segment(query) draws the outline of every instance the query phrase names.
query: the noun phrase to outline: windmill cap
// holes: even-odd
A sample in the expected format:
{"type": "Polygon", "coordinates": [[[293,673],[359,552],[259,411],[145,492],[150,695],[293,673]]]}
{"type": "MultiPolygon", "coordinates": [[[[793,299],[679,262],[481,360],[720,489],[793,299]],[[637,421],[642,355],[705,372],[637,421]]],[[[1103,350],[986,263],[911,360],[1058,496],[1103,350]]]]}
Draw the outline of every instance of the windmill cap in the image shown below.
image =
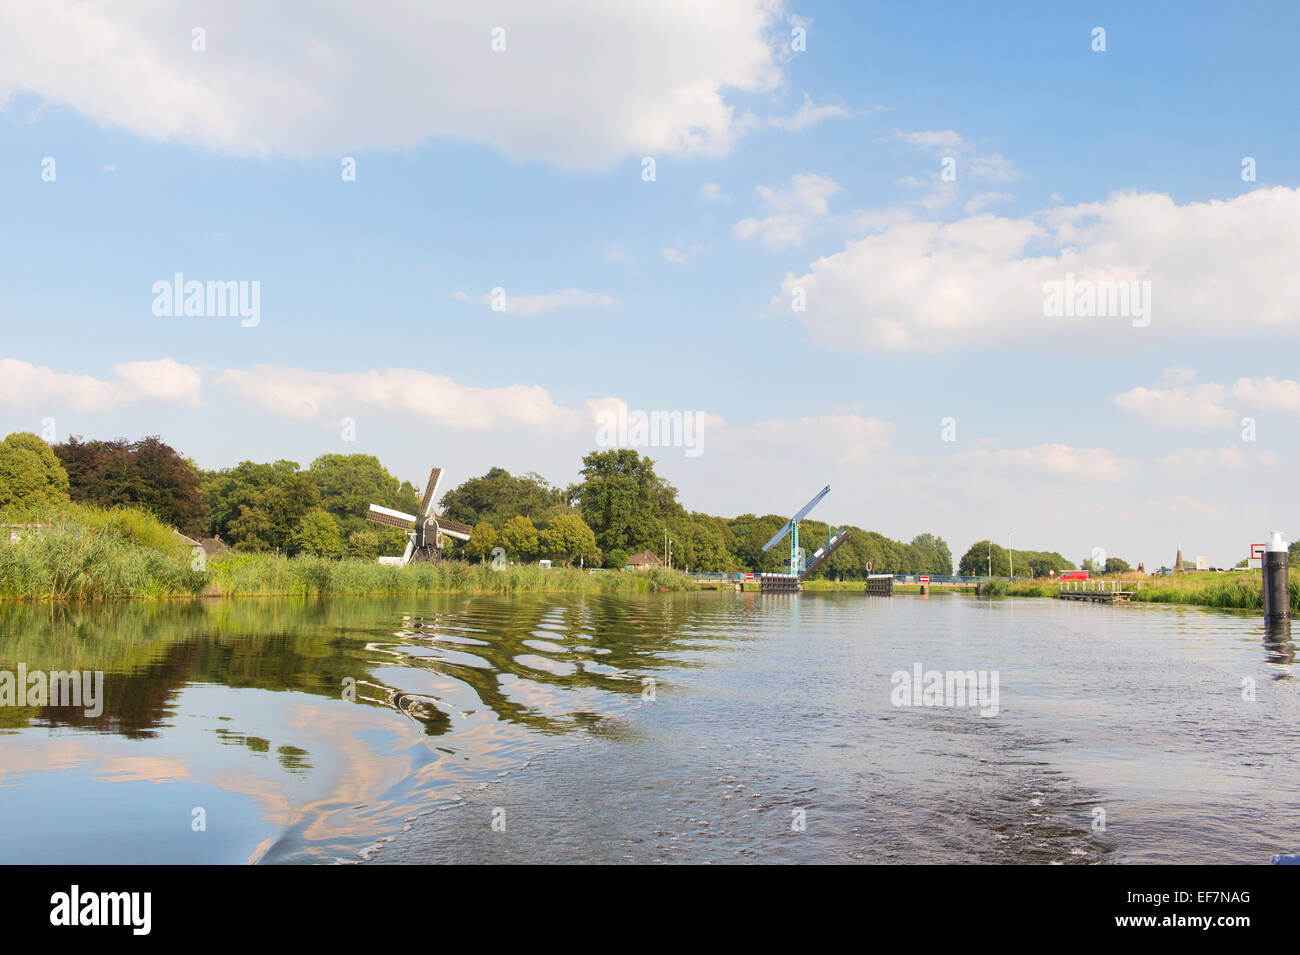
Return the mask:
{"type": "Polygon", "coordinates": [[[1265,548],[1266,552],[1284,552],[1288,550],[1288,546],[1287,542],[1283,540],[1281,531],[1274,531],[1270,532],[1270,536],[1265,548]]]}

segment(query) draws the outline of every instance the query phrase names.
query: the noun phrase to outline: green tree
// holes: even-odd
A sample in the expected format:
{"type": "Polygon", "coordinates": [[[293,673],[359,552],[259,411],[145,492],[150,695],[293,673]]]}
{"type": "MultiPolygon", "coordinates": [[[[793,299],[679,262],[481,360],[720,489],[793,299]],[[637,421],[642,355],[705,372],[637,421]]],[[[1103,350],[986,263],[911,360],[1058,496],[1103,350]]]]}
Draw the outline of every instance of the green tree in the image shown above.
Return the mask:
{"type": "Polygon", "coordinates": [[[567,567],[580,558],[586,563],[597,565],[601,556],[592,530],[578,514],[564,514],[557,517],[547,528],[539,533],[541,552],[553,560],[557,560],[567,567]]]}
{"type": "Polygon", "coordinates": [[[485,522],[480,522],[474,525],[469,541],[465,543],[464,549],[466,557],[482,561],[491,555],[492,550],[498,545],[499,539],[498,533],[492,524],[485,522]]]}
{"type": "Polygon", "coordinates": [[[518,562],[531,561],[539,551],[539,538],[537,530],[530,518],[517,514],[505,523],[500,536],[501,544],[506,550],[508,556],[518,562]]]}
{"type": "Polygon", "coordinates": [[[19,432],[8,435],[0,444],[0,507],[17,511],[42,508],[69,503],[69,479],[65,469],[50,446],[37,435],[29,432],[19,432]]]}
{"type": "Polygon", "coordinates": [[[322,507],[314,507],[304,513],[298,522],[291,536],[292,552],[327,557],[338,557],[342,551],[342,540],[339,523],[333,515],[322,507]]]}
{"type": "Polygon", "coordinates": [[[727,548],[727,536],[720,521],[705,514],[694,513],[668,520],[669,535],[672,540],[672,566],[695,571],[728,571],[735,562],[727,548]]]}
{"type": "MultiPolygon", "coordinates": [[[[270,488],[281,484],[299,473],[299,465],[294,461],[280,460],[272,464],[260,464],[246,460],[231,468],[215,471],[206,471],[201,473],[201,488],[209,506],[209,532],[232,542],[235,538],[230,526],[240,518],[244,507],[252,506],[256,495],[270,488]]],[[[319,496],[312,485],[313,504],[319,496]]]]}
{"type": "Polygon", "coordinates": [[[381,543],[379,535],[370,530],[356,530],[349,534],[347,540],[347,548],[349,555],[355,558],[370,561],[374,561],[381,552],[381,543]]]}
{"type": "Polygon", "coordinates": [[[229,539],[239,550],[269,550],[293,552],[295,548],[293,535],[304,515],[319,504],[319,497],[314,484],[303,473],[297,472],[283,477],[280,481],[254,493],[248,503],[240,505],[240,515],[228,525],[229,539]]]}
{"type": "Polygon", "coordinates": [[[361,454],[327,454],[314,459],[306,473],[317,489],[322,507],[341,520],[354,519],[364,520],[370,504],[376,504],[414,514],[418,510],[419,500],[410,482],[403,482],[386,470],[376,456],[361,454]]]}
{"type": "Polygon", "coordinates": [[[910,545],[917,549],[921,554],[923,566],[920,572],[936,575],[951,575],[953,570],[953,562],[951,552],[948,545],[942,538],[930,533],[922,533],[913,538],[910,545]]]}
{"type": "Polygon", "coordinates": [[[485,522],[501,528],[513,516],[524,515],[535,522],[546,522],[570,509],[564,492],[552,486],[538,474],[530,473],[516,477],[500,467],[493,467],[483,476],[469,479],[444,495],[441,504],[441,513],[450,519],[472,525],[485,522]]]}
{"type": "Polygon", "coordinates": [[[960,560],[958,574],[966,576],[990,576],[989,562],[991,554],[992,567],[991,576],[1009,576],[1010,566],[1007,551],[989,540],[981,540],[972,545],[960,560]]]}
{"type": "Polygon", "coordinates": [[[1124,560],[1114,557],[1108,557],[1105,562],[1103,570],[1107,574],[1127,572],[1131,570],[1130,564],[1124,560]]]}
{"type": "Polygon", "coordinates": [[[584,520],[594,533],[598,548],[606,555],[655,548],[660,542],[665,519],[682,515],[683,511],[676,499],[677,490],[655,474],[652,459],[642,457],[635,449],[622,448],[593,452],[583,458],[582,481],[570,489],[570,499],[576,501],[584,520]]]}

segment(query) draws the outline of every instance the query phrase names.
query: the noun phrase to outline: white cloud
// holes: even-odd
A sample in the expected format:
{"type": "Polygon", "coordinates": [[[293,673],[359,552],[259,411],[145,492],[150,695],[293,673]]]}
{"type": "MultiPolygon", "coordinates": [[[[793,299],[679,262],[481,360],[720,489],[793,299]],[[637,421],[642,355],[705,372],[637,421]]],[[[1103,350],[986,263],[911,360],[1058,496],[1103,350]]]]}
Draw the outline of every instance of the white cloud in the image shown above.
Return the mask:
{"type": "Polygon", "coordinates": [[[661,250],[661,255],[665,260],[675,264],[680,264],[684,263],[691,257],[698,254],[703,251],[705,247],[701,244],[693,244],[686,248],[666,247],[661,250]]]}
{"type": "Polygon", "coordinates": [[[1196,369],[1184,365],[1167,368],[1163,376],[1165,387],[1149,389],[1140,386],[1115,397],[1118,405],[1145,422],[1164,428],[1200,430],[1237,426],[1240,422],[1240,409],[1229,408],[1226,403],[1231,395],[1242,407],[1300,415],[1300,382],[1291,379],[1263,378],[1239,378],[1230,386],[1214,383],[1192,385],[1197,374],[1196,369]]]}
{"type": "Polygon", "coordinates": [[[193,367],[181,364],[169,358],[154,361],[138,361],[115,364],[113,368],[125,389],[144,399],[184,405],[197,408],[200,404],[201,376],[193,367]]]}
{"type": "Polygon", "coordinates": [[[1294,414],[1300,414],[1300,381],[1267,377],[1258,379],[1242,378],[1237,380],[1232,387],[1233,396],[1251,407],[1288,412],[1294,414]]]}
{"type": "Polygon", "coordinates": [[[1013,201],[1016,196],[997,192],[988,192],[976,196],[966,202],[963,209],[970,215],[977,214],[992,204],[1013,201]]]}
{"type": "Polygon", "coordinates": [[[1248,460],[1236,446],[1218,449],[1205,449],[1183,448],[1158,460],[1161,465],[1184,476],[1197,476],[1223,470],[1243,471],[1248,465],[1248,460]]]}
{"type": "Polygon", "coordinates": [[[1149,389],[1141,386],[1116,396],[1115,401],[1121,408],[1144,422],[1161,428],[1205,431],[1210,429],[1235,426],[1238,420],[1235,414],[1223,404],[1228,395],[1228,388],[1218,384],[1204,384],[1196,386],[1180,385],[1172,387],[1149,389]]]}
{"type": "MultiPolygon", "coordinates": [[[[513,295],[506,291],[504,314],[520,316],[529,316],[564,307],[589,307],[608,306],[616,304],[615,299],[604,293],[590,292],[575,288],[566,288],[555,292],[523,295],[513,295]]],[[[482,304],[489,305],[493,304],[493,294],[485,293],[477,300],[482,304]]],[[[459,300],[469,301],[468,297],[459,300]]]]}
{"type": "Polygon", "coordinates": [[[901,222],[880,233],[850,243],[843,251],[813,261],[805,275],[788,275],[771,309],[788,315],[791,289],[805,288],[808,310],[796,314],[820,344],[864,350],[949,349],[978,346],[1071,341],[1078,348],[1097,340],[1112,349],[1192,336],[1293,335],[1300,330],[1300,287],[1293,264],[1300,259],[1300,189],[1261,189],[1227,200],[1179,205],[1164,194],[1120,193],[1100,202],[1058,208],[1027,218],[1001,218],[986,213],[948,223],[901,222]],[[1062,281],[1068,271],[1079,280],[1150,281],[1151,317],[1148,327],[1133,327],[1130,318],[1045,318],[1045,283],[1062,281]]]}
{"type": "Polygon", "coordinates": [[[100,379],[87,375],[61,372],[15,359],[0,359],[0,405],[25,408],[52,409],[66,407],[76,411],[105,412],[142,401],[153,401],[195,408],[201,405],[201,377],[195,369],[170,359],[121,363],[113,366],[116,378],[100,379]]]}
{"type": "Polygon", "coordinates": [[[48,0],[38,5],[11,3],[0,6],[0,102],[22,90],[73,108],[102,125],[120,126],[149,139],[173,139],[239,155],[342,156],[364,150],[405,148],[433,138],[484,144],[518,160],[545,160],[573,169],[606,169],[629,155],[722,155],[753,121],[726,101],[729,92],[768,92],[784,81],[775,43],[780,35],[780,0],[719,0],[708,4],[634,0],[595,5],[579,0],[499,0],[490,6],[398,1],[365,10],[287,0],[268,18],[261,0],[225,0],[220,5],[161,0],[140,4],[48,0]],[[191,50],[191,29],[205,24],[206,53],[191,50]],[[492,29],[504,26],[506,51],[492,52],[492,29]]]}
{"type": "Polygon", "coordinates": [[[910,145],[926,149],[955,152],[967,152],[970,147],[966,140],[956,132],[951,130],[901,132],[897,134],[899,139],[910,145]]]}
{"type": "Polygon", "coordinates": [[[716,437],[713,443],[720,451],[745,460],[756,460],[768,463],[785,460],[793,454],[806,460],[843,462],[860,460],[869,454],[886,450],[889,446],[896,427],[894,423],[858,414],[826,414],[795,419],[767,419],[751,425],[730,427],[716,437]]]}
{"type": "Polygon", "coordinates": [[[951,157],[958,160],[956,172],[958,180],[987,181],[1009,181],[1020,177],[1021,173],[1015,163],[996,153],[984,155],[972,155],[974,147],[957,132],[950,130],[932,130],[896,133],[897,138],[910,146],[931,151],[937,158],[951,157]]]}
{"type": "Polygon", "coordinates": [[[1015,475],[1038,473],[1086,481],[1111,482],[1121,479],[1126,469],[1125,464],[1107,450],[1094,448],[1081,449],[1062,444],[1045,444],[1029,448],[992,451],[981,450],[956,454],[951,459],[952,465],[962,469],[988,470],[1015,475]]]}
{"type": "Polygon", "coordinates": [[[730,196],[726,194],[718,183],[712,182],[707,182],[701,188],[699,192],[699,197],[706,201],[718,201],[729,200],[730,196]]]}
{"type": "Polygon", "coordinates": [[[775,128],[796,132],[810,128],[829,118],[849,118],[853,113],[845,107],[834,105],[816,106],[809,95],[805,93],[803,105],[790,117],[775,117],[769,120],[769,125],[775,128]]]}
{"type": "Polygon", "coordinates": [[[747,240],[757,237],[765,247],[772,250],[801,245],[806,235],[829,211],[829,198],[841,189],[833,179],[810,173],[793,175],[789,188],[759,186],[756,190],[766,207],[772,214],[762,219],[748,218],[736,223],[732,230],[738,239],[747,240]]]}
{"type": "Polygon", "coordinates": [[[450,429],[474,431],[500,427],[518,426],[568,433],[580,429],[589,419],[585,412],[559,406],[541,386],[512,385],[490,389],[461,385],[444,376],[413,369],[389,369],[364,372],[323,372],[263,363],[246,370],[226,370],[219,375],[216,382],[231,395],[258,412],[292,419],[336,424],[341,417],[367,412],[410,415],[450,429]]]}

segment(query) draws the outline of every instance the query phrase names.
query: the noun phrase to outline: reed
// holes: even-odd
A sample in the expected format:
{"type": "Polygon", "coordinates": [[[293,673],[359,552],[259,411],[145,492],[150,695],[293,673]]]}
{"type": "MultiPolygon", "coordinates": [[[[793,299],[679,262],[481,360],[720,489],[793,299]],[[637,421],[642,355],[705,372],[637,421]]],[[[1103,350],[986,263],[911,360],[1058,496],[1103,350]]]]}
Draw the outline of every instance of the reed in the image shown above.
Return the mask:
{"type": "Polygon", "coordinates": [[[84,600],[189,596],[254,596],[391,595],[419,593],[639,593],[696,589],[686,575],[665,570],[587,574],[574,569],[510,566],[495,572],[489,565],[450,561],[412,564],[402,569],[366,561],[303,557],[291,559],[268,554],[231,552],[202,562],[195,561],[188,546],[147,514],[126,509],[71,509],[41,516],[39,530],[24,531],[19,541],[0,536],[0,600],[84,600]]]}

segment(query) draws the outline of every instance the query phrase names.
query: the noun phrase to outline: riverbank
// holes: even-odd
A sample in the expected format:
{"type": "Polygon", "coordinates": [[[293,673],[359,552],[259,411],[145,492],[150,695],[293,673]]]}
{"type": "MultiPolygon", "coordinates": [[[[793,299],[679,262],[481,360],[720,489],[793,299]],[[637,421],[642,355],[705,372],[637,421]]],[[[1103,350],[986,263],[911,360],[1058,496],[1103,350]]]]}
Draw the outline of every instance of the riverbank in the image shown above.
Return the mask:
{"type": "Polygon", "coordinates": [[[107,521],[99,527],[69,524],[46,527],[15,542],[0,541],[0,600],[92,600],[210,596],[371,596],[416,594],[605,593],[628,594],[695,589],[695,584],[683,574],[659,569],[643,572],[613,571],[591,574],[575,569],[543,569],[534,565],[510,565],[498,571],[489,565],[452,561],[412,564],[405,567],[383,566],[371,561],[309,557],[286,558],[264,553],[231,553],[204,560],[193,557],[187,548],[165,543],[161,546],[144,545],[122,527],[107,521]]]}

